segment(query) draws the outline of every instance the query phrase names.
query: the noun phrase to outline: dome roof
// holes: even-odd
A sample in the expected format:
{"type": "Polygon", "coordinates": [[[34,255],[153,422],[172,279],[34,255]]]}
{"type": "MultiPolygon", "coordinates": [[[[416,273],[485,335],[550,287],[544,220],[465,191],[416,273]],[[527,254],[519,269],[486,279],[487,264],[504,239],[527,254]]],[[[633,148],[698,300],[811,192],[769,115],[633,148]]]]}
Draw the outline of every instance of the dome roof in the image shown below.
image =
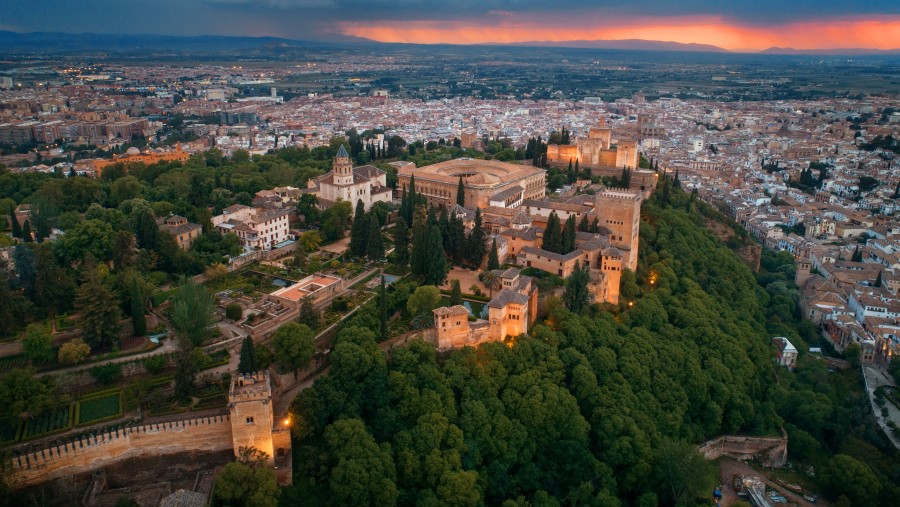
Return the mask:
{"type": "Polygon", "coordinates": [[[136,147],[131,147],[127,149],[126,154],[130,156],[135,155],[140,155],[140,150],[136,147]]]}

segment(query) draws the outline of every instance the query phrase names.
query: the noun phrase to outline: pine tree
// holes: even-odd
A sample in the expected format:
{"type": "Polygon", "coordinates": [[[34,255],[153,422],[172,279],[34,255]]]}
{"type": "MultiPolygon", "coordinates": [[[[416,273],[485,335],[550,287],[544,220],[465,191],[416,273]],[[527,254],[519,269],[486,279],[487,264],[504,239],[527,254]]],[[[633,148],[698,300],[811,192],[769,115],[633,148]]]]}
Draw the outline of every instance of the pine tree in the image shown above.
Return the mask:
{"type": "Polygon", "coordinates": [[[31,242],[33,239],[29,220],[25,220],[22,229],[22,239],[26,242],[31,242]]]}
{"type": "Polygon", "coordinates": [[[130,288],[131,319],[133,332],[135,336],[144,336],[146,332],[145,305],[138,282],[138,279],[135,277],[131,279],[130,288]]]}
{"type": "Polygon", "coordinates": [[[589,273],[586,265],[582,268],[579,261],[576,261],[573,271],[566,280],[566,286],[563,298],[564,303],[569,310],[574,313],[581,313],[588,304],[588,291],[587,286],[589,282],[589,273]]]}
{"type": "Polygon", "coordinates": [[[562,234],[559,219],[555,212],[551,212],[543,236],[541,248],[551,252],[560,253],[562,249],[562,234]]]}
{"type": "Polygon", "coordinates": [[[451,293],[449,301],[450,306],[462,305],[463,303],[461,288],[459,280],[455,279],[451,281],[451,293]]]}
{"type": "Polygon", "coordinates": [[[114,293],[104,280],[102,275],[97,267],[87,267],[84,281],[76,290],[75,307],[80,315],[79,326],[83,333],[83,340],[94,349],[110,347],[118,341],[120,333],[119,324],[120,314],[118,305],[110,303],[116,300],[114,293]]]}
{"type": "Polygon", "coordinates": [[[380,282],[379,299],[379,310],[380,330],[382,341],[388,340],[389,336],[388,309],[388,303],[386,291],[386,287],[384,274],[382,273],[380,282]]]}
{"type": "Polygon", "coordinates": [[[456,203],[460,206],[465,206],[465,196],[464,192],[465,192],[462,176],[460,176],[457,191],[456,199],[456,203]]]}
{"type": "Polygon", "coordinates": [[[238,367],[238,372],[241,374],[248,374],[256,372],[258,369],[258,362],[254,344],[251,337],[249,336],[244,338],[240,352],[240,357],[238,367]]]}
{"type": "Polygon", "coordinates": [[[353,222],[351,226],[349,247],[352,254],[357,257],[361,257],[366,255],[366,244],[369,234],[368,229],[369,221],[365,214],[365,208],[361,198],[357,202],[353,222]]]}
{"type": "Polygon", "coordinates": [[[480,267],[485,255],[485,246],[484,248],[485,234],[482,225],[482,221],[480,208],[476,208],[473,228],[467,240],[468,246],[468,259],[471,264],[476,267],[480,267]]]}
{"type": "Polygon", "coordinates": [[[500,265],[498,256],[497,243],[496,238],[493,238],[492,244],[487,263],[487,269],[492,270],[499,269],[500,265]]]}
{"type": "Polygon", "coordinates": [[[566,221],[562,236],[563,239],[562,244],[562,254],[567,254],[575,250],[576,240],[576,224],[574,215],[570,215],[566,221]]]}
{"type": "Polygon", "coordinates": [[[394,228],[394,239],[395,243],[394,258],[395,264],[401,267],[406,267],[409,263],[409,230],[405,219],[400,215],[394,228]]]}
{"type": "Polygon", "coordinates": [[[424,253],[424,285],[442,286],[446,279],[449,268],[446,257],[442,247],[442,241],[438,227],[436,225],[431,227],[427,235],[426,242],[426,249],[424,253]]]}
{"type": "Polygon", "coordinates": [[[368,240],[366,243],[366,255],[370,261],[375,261],[383,259],[385,254],[385,249],[379,222],[378,218],[375,213],[370,213],[369,223],[367,228],[368,232],[368,240]]]}
{"type": "MultiPolygon", "coordinates": [[[[16,217],[14,209],[10,209],[10,214],[11,232],[13,237],[18,238],[22,238],[22,229],[16,217]]],[[[898,183],[898,189],[900,189],[900,183],[898,183]]]]}

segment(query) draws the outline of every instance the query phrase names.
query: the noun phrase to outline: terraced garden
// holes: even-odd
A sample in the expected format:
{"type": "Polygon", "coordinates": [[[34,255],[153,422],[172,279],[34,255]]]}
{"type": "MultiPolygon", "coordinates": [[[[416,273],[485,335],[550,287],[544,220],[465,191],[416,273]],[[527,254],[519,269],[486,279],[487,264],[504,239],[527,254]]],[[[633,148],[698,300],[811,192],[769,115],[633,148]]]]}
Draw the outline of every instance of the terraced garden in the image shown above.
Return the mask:
{"type": "Polygon", "coordinates": [[[86,399],[79,400],[76,412],[76,425],[80,426],[121,417],[122,413],[122,394],[120,389],[113,392],[86,399]]]}
{"type": "Polygon", "coordinates": [[[72,427],[74,418],[74,403],[60,406],[54,410],[43,414],[34,419],[28,420],[24,431],[23,440],[30,439],[49,434],[67,430],[72,427]]]}

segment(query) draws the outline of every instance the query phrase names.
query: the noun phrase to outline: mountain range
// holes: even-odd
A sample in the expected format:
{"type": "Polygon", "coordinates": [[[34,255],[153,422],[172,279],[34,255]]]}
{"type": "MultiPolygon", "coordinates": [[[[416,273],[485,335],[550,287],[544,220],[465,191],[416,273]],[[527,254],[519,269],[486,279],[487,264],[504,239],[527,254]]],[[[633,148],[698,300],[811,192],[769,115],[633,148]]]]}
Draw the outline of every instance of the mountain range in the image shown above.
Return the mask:
{"type": "MultiPolygon", "coordinates": [[[[363,38],[340,36],[328,41],[297,40],[275,37],[211,36],[177,36],[142,34],[111,34],[40,32],[23,33],[0,30],[0,52],[30,52],[39,51],[58,52],[98,50],[119,51],[160,50],[195,51],[270,50],[286,48],[305,48],[341,45],[381,45],[385,43],[363,38]]],[[[650,51],[667,51],[725,53],[730,51],[714,45],[638,39],[611,40],[533,41],[510,43],[485,43],[484,46],[540,47],[650,51]]],[[[772,47],[757,53],[776,55],[900,55],[900,49],[882,50],[862,48],[797,50],[792,48],[772,47]]]]}

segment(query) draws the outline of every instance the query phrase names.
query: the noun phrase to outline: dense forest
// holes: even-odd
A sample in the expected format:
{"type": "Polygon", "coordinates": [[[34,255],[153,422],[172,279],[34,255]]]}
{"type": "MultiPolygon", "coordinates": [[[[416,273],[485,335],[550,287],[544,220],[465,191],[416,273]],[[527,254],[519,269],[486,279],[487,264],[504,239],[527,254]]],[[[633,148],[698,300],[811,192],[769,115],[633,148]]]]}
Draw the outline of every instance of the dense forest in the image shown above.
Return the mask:
{"type": "Polygon", "coordinates": [[[623,276],[623,302],[618,308],[597,306],[575,315],[554,297],[542,301],[542,315],[529,336],[437,356],[432,345],[417,341],[384,354],[377,348],[378,311],[361,312],[341,329],[331,355],[332,371],[294,401],[298,425],[295,446],[295,484],[281,494],[281,504],[350,505],[710,505],[716,468],[696,454],[696,443],[719,434],[779,435],[783,426],[790,433],[792,457],[817,466],[819,485],[838,505],[893,504],[900,475],[896,454],[871,423],[856,371],[833,373],[805,354],[796,374],[777,370],[771,361],[773,333],[791,337],[801,350],[817,339],[814,327],[799,321],[791,258],[766,253],[761,272],[756,276],[703,227],[706,220],[726,220],[711,208],[667,185],[643,207],[640,270],[623,276]]]}

